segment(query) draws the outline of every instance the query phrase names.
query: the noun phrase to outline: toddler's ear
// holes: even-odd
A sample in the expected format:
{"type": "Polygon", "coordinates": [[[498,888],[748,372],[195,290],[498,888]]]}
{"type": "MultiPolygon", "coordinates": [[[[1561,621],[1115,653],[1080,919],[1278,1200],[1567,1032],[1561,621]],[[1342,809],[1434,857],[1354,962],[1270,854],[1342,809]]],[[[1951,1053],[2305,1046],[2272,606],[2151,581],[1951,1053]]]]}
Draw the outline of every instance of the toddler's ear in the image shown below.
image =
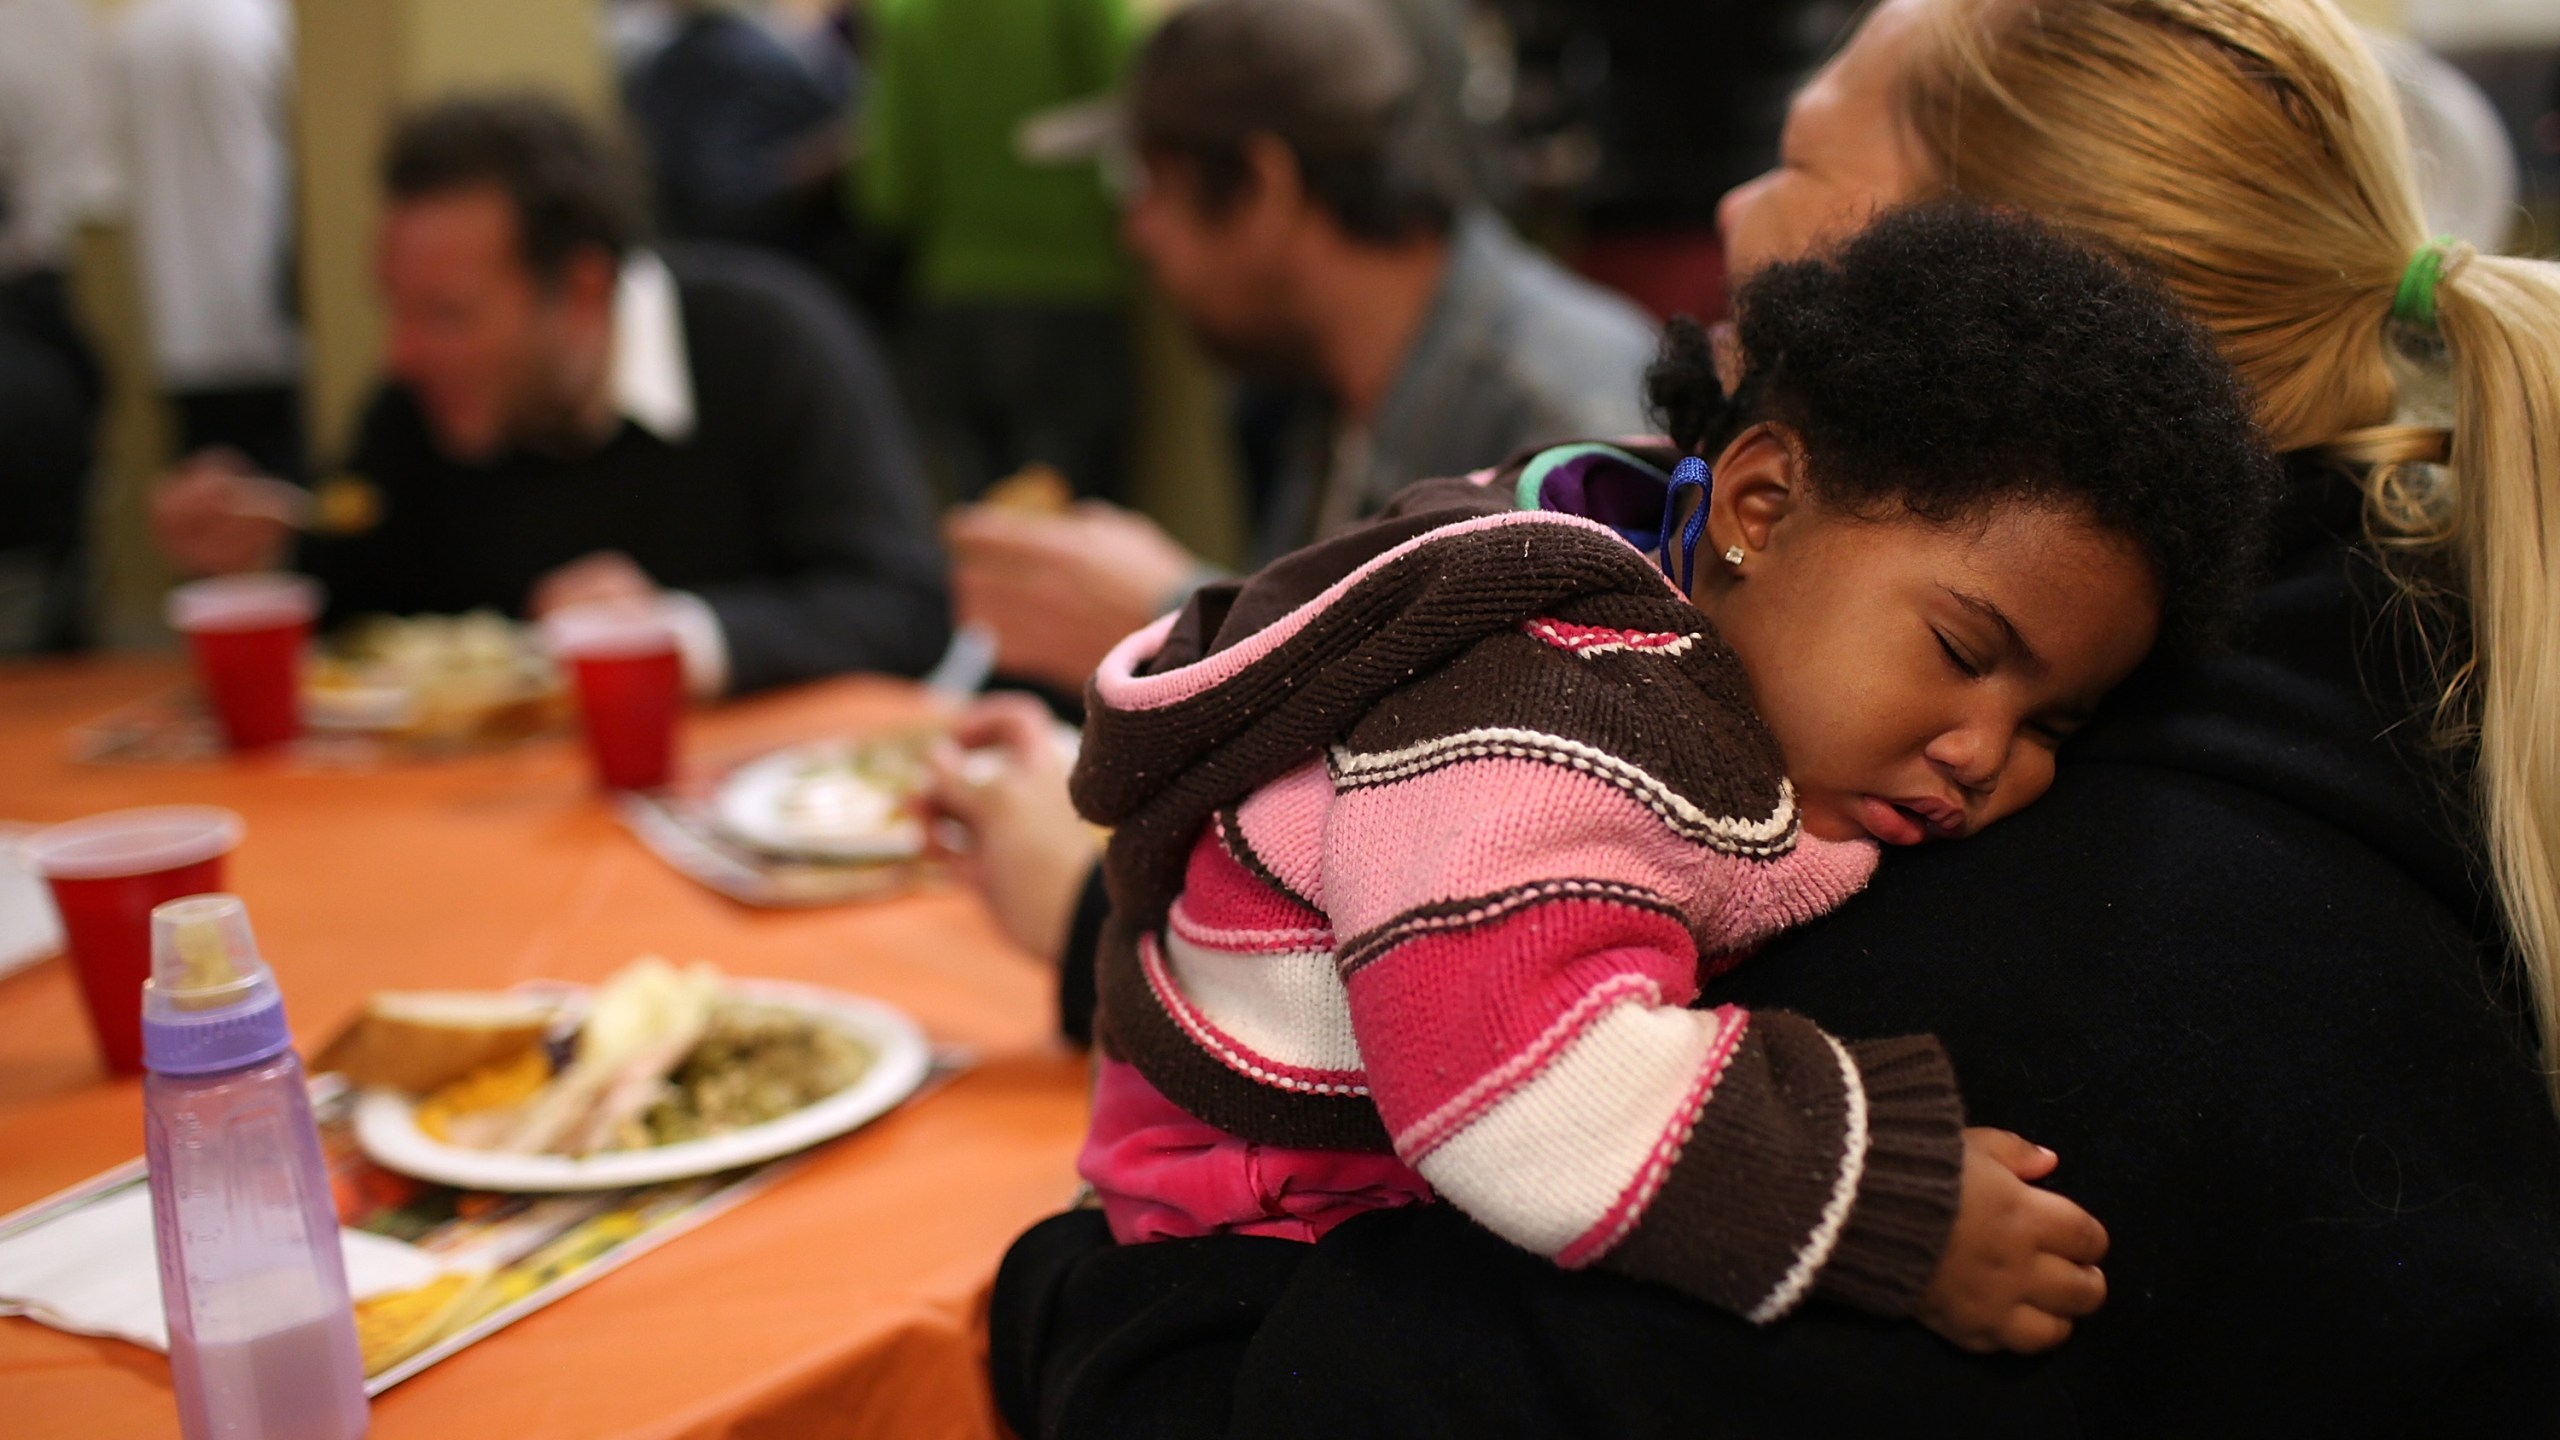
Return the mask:
{"type": "Polygon", "coordinates": [[[1739,543],[1747,557],[1766,549],[1772,532],[1802,502],[1805,453],[1801,440],[1791,428],[1765,421],[1743,430],[1713,463],[1707,532],[1713,543],[1713,553],[1722,554],[1729,547],[1739,543]]]}

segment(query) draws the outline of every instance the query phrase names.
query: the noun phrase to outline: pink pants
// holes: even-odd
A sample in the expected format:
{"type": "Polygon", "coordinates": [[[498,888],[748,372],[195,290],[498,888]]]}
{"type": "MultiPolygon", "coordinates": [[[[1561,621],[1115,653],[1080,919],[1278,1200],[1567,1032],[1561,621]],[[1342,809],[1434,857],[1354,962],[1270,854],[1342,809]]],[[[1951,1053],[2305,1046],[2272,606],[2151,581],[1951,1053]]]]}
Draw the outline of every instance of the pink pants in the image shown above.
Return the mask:
{"type": "Polygon", "coordinates": [[[1104,1057],[1100,1063],[1091,1128],[1078,1160],[1078,1172],[1097,1190],[1114,1237],[1122,1244],[1223,1233],[1254,1235],[1313,1242],[1337,1224],[1366,1211],[1423,1203],[1433,1198],[1427,1182],[1392,1155],[1350,1151],[1292,1149],[1249,1142],[1195,1119],[1165,1098],[1130,1064],[1104,1057]]]}

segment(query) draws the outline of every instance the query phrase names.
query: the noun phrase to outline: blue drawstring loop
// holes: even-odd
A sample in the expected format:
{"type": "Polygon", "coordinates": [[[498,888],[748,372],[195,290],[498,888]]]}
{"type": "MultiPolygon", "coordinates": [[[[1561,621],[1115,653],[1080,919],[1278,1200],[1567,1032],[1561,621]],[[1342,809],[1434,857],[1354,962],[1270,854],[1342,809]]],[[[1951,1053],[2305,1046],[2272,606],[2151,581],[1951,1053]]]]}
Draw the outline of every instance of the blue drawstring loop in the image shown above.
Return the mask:
{"type": "Polygon", "coordinates": [[[1703,535],[1712,483],[1712,472],[1701,458],[1692,456],[1682,458],[1674,469],[1664,503],[1660,531],[1660,564],[1666,576],[1673,577],[1684,595],[1690,593],[1694,576],[1694,552],[1703,535]],[[1672,563],[1672,537],[1683,493],[1693,488],[1699,492],[1699,502],[1679,534],[1680,566],[1675,575],[1672,563]]]}

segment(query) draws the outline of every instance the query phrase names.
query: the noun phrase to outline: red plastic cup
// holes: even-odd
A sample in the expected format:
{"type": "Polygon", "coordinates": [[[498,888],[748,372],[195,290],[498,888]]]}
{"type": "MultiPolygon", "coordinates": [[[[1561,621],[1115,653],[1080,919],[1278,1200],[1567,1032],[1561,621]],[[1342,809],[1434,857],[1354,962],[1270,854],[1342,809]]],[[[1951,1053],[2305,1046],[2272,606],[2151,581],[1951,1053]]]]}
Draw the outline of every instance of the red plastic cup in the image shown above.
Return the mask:
{"type": "Polygon", "coordinates": [[[544,631],[554,651],[570,665],[579,698],[583,730],[600,786],[618,790],[642,790],[662,787],[672,778],[677,722],[684,696],[683,667],[674,629],[661,617],[616,606],[571,606],[545,618],[544,631]]]}
{"type": "Polygon", "coordinates": [[[140,1024],[142,983],[151,976],[151,910],[165,901],[224,889],[224,859],[244,833],[241,818],[229,810],[204,806],[165,806],[108,812],[41,830],[22,842],[27,862],[49,882],[95,1037],[111,1074],[135,1074],[143,1069],[140,1024]]]}
{"type": "Polygon", "coordinates": [[[320,608],[321,588],[308,578],[281,574],[254,574],[214,578],[179,587],[167,599],[168,622],[188,637],[200,683],[232,750],[253,750],[289,741],[302,733],[299,684],[302,656],[320,608]]]}

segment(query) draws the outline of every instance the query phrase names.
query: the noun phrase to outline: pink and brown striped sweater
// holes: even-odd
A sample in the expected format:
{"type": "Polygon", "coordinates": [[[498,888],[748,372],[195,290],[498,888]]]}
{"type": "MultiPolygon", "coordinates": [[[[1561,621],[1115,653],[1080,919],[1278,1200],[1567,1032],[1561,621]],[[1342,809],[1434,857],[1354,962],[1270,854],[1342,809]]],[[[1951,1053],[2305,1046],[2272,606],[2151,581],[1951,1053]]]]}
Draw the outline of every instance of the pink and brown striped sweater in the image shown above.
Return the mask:
{"type": "Polygon", "coordinates": [[[1413,488],[1377,521],[1196,601],[1117,647],[1094,680],[1075,794],[1088,817],[1116,828],[1104,864],[1113,905],[1097,960],[1103,1073],[1082,1167],[1124,1241],[1228,1230],[1312,1238],[1351,1213],[1440,1196],[1511,1241],[1566,1265],[1617,1268],[1764,1322],[1818,1293],[1886,1314],[1908,1314],[1934,1269],[1956,1206],[1962,1114],[1947,1061],[1931,1038],[1841,1041],[1791,1013],[1689,1008],[1706,980],[1775,932],[1826,912],[1866,882],[1874,849],[1807,837],[1737,661],[1689,602],[1622,535],[1581,516],[1508,508],[1508,486],[1442,480],[1413,488]]]}

